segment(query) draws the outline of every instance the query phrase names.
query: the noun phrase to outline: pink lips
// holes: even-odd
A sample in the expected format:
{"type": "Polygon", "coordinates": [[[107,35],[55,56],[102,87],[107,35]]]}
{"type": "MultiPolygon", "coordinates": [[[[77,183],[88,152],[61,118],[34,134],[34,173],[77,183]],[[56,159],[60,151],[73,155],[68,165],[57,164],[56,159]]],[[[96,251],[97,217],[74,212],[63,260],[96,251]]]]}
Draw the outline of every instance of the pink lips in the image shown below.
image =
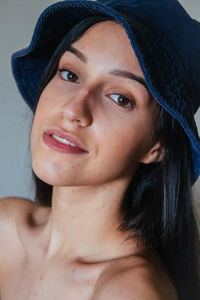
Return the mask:
{"type": "Polygon", "coordinates": [[[80,140],[71,134],[68,133],[58,128],[54,129],[49,129],[44,132],[43,137],[43,141],[50,147],[61,152],[70,153],[84,153],[88,152],[85,148],[85,147],[80,140]],[[78,147],[75,147],[68,145],[62,143],[56,140],[51,136],[54,135],[55,135],[61,138],[65,139],[70,142],[76,145],[78,147]]]}

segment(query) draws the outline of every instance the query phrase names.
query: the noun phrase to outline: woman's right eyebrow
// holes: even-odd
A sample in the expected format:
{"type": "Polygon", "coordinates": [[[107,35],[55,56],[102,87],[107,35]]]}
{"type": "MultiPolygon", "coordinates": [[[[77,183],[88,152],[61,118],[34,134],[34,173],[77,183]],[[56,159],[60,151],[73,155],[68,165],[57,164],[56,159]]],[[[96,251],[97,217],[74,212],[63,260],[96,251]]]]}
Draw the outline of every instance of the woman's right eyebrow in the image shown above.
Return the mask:
{"type": "Polygon", "coordinates": [[[78,57],[83,63],[87,63],[87,57],[80,51],[76,48],[72,46],[68,46],[70,47],[66,50],[72,53],[78,57]]]}

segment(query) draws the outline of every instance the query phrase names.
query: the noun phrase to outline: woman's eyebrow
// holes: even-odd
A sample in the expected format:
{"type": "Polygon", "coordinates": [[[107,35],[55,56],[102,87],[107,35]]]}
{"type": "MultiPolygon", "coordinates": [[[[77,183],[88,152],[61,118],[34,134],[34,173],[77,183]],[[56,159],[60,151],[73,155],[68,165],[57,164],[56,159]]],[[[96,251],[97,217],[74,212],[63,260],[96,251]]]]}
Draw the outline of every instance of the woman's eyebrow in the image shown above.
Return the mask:
{"type": "Polygon", "coordinates": [[[80,59],[83,63],[87,63],[87,59],[85,55],[80,51],[76,48],[71,46],[68,46],[70,47],[66,50],[72,53],[80,59]]]}
{"type": "MultiPolygon", "coordinates": [[[[148,87],[145,81],[142,77],[135,74],[131,72],[126,71],[118,69],[112,71],[109,73],[115,76],[123,77],[139,82],[141,84],[149,91],[148,87]]],[[[76,48],[72,46],[68,46],[70,47],[66,50],[72,53],[80,59],[83,63],[87,63],[87,58],[81,51],[76,48]]]]}
{"type": "Polygon", "coordinates": [[[131,72],[126,71],[118,69],[111,71],[111,74],[116,76],[123,77],[139,82],[141,84],[149,91],[148,87],[144,78],[135,74],[131,72]]]}

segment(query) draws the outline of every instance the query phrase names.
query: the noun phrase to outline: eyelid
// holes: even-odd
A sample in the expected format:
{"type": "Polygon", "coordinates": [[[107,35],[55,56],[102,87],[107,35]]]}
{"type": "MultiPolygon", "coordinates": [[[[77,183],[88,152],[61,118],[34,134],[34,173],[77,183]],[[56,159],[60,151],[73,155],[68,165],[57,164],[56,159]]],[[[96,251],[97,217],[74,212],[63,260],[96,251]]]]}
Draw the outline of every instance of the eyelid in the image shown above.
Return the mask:
{"type": "Polygon", "coordinates": [[[63,80],[67,82],[67,81],[75,83],[79,83],[79,74],[78,76],[77,73],[73,71],[68,68],[58,68],[59,75],[61,78],[63,80]],[[78,81],[74,82],[69,80],[65,80],[61,74],[63,72],[68,72],[74,74],[78,79],[77,78],[78,81]]]}
{"type": "Polygon", "coordinates": [[[60,63],[59,61],[58,68],[56,69],[61,70],[65,71],[63,70],[69,71],[76,74],[79,78],[80,76],[80,65],[75,62],[71,59],[63,59],[63,61],[61,57],[60,63]]]}

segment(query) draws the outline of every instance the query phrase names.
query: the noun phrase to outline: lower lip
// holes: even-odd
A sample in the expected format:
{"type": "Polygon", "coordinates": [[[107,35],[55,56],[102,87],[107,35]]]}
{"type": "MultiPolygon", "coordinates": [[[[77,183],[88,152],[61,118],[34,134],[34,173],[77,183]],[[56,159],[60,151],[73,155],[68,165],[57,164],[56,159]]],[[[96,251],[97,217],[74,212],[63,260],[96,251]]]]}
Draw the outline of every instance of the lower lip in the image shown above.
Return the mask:
{"type": "Polygon", "coordinates": [[[53,149],[61,152],[68,153],[78,154],[87,153],[87,152],[79,148],[73,147],[69,145],[64,144],[56,140],[50,135],[46,133],[44,133],[43,136],[43,140],[49,147],[53,149]]]}

